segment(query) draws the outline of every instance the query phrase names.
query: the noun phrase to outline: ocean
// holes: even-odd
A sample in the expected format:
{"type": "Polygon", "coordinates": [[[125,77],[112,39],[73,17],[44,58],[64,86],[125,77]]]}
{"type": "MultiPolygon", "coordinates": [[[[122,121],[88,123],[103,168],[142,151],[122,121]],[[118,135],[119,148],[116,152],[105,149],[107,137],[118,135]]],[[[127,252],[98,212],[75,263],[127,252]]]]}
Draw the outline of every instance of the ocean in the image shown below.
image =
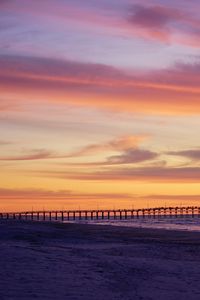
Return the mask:
{"type": "Polygon", "coordinates": [[[142,217],[131,219],[125,219],[121,220],[117,219],[116,220],[112,219],[106,220],[108,219],[100,220],[75,220],[63,221],[66,223],[70,222],[71,223],[88,224],[109,225],[114,226],[133,227],[163,229],[171,230],[196,231],[200,231],[200,220],[199,216],[183,215],[185,216],[177,216],[179,217],[171,216],[173,217],[167,216],[162,216],[154,218],[142,217]]]}

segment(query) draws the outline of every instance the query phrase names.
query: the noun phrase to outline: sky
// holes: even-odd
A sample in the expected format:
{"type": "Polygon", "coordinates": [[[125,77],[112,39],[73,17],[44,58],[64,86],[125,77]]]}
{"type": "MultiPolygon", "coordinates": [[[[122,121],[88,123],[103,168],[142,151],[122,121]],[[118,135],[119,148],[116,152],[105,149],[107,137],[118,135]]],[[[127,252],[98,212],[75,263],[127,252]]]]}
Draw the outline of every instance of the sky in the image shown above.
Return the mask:
{"type": "Polygon", "coordinates": [[[199,138],[200,118],[200,4],[198,0],[100,0],[0,0],[0,194],[0,211],[16,211],[50,209],[101,209],[150,207],[178,205],[199,205],[200,197],[200,142],[199,138]]]}

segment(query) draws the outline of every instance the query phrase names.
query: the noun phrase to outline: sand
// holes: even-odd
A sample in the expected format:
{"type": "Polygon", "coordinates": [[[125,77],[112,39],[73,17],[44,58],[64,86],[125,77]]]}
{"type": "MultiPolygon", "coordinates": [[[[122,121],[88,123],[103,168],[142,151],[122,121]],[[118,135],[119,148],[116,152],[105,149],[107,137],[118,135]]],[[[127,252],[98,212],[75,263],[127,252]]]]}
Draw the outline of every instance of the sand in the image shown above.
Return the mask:
{"type": "Polygon", "coordinates": [[[91,225],[41,223],[12,221],[0,221],[0,300],[13,299],[47,299],[88,300],[92,299],[99,300],[129,299],[134,300],[141,299],[200,300],[200,232],[184,232],[161,230],[91,225]]]}

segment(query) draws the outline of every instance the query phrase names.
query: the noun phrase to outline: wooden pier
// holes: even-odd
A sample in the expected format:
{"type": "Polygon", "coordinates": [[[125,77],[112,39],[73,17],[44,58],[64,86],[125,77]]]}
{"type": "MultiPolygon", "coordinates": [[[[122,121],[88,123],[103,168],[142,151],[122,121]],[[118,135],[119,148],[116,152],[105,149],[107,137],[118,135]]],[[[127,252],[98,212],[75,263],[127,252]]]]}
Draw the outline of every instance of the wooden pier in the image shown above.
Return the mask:
{"type": "Polygon", "coordinates": [[[183,217],[189,217],[193,218],[196,217],[200,217],[200,207],[196,206],[184,206],[179,207],[164,207],[132,209],[124,209],[102,210],[63,210],[41,211],[35,211],[13,212],[4,212],[0,213],[0,219],[30,220],[37,221],[45,221],[58,222],[82,220],[110,220],[108,219],[117,220],[121,220],[143,218],[159,218],[176,217],[174,218],[183,217]]]}

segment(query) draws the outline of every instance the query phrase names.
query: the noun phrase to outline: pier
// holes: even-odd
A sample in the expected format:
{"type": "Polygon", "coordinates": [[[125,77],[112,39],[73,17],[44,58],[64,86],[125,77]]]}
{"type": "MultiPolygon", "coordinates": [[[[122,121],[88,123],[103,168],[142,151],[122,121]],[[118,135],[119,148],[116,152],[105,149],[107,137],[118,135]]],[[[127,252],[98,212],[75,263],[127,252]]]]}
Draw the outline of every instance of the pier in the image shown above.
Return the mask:
{"type": "Polygon", "coordinates": [[[54,222],[58,221],[62,222],[66,221],[91,220],[110,220],[108,219],[117,220],[122,220],[140,218],[145,218],[176,217],[174,218],[183,217],[200,217],[200,207],[196,206],[184,206],[178,207],[162,207],[150,208],[130,209],[96,210],[66,210],[34,211],[12,212],[0,212],[0,219],[8,219],[22,220],[43,221],[47,221],[54,222]]]}

